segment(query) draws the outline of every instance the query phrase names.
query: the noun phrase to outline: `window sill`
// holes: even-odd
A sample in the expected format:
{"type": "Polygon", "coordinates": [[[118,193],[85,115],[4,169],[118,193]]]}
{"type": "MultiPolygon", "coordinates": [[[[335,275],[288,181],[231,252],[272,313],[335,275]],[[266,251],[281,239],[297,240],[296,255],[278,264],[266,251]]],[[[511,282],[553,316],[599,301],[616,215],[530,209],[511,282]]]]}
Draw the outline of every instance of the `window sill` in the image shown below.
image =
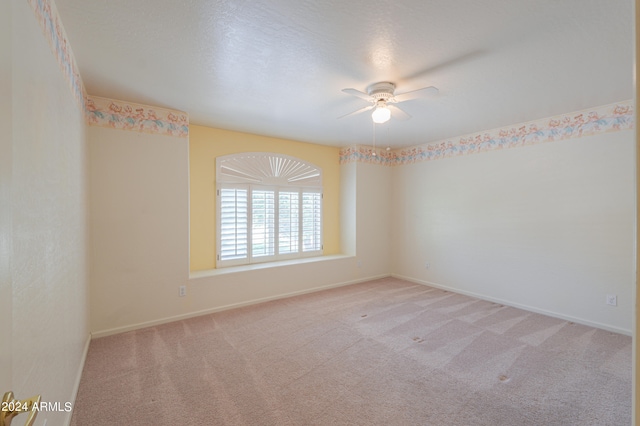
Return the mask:
{"type": "Polygon", "coordinates": [[[341,255],[316,256],[318,257],[301,258],[289,260],[254,264],[238,266],[234,266],[216,269],[197,271],[190,272],[189,279],[194,279],[222,275],[257,270],[309,263],[322,262],[340,259],[347,259],[355,256],[339,254],[341,255]]]}

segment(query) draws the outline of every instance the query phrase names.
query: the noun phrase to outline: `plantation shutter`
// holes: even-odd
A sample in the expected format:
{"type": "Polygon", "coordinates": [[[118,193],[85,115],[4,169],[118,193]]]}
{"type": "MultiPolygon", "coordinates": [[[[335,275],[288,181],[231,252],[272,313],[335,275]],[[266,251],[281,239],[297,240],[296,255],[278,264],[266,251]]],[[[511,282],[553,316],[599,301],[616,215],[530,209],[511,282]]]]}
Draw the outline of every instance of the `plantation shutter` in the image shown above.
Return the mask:
{"type": "Polygon", "coordinates": [[[274,191],[262,190],[252,190],[252,257],[269,256],[274,255],[275,249],[275,195],[274,191]]]}
{"type": "Polygon", "coordinates": [[[248,220],[247,189],[225,188],[221,188],[219,198],[220,206],[220,249],[219,260],[226,260],[243,259],[247,258],[248,252],[248,220]]]}
{"type": "Polygon", "coordinates": [[[242,153],[216,158],[216,178],[218,190],[217,211],[217,267],[289,259],[302,256],[322,255],[322,171],[312,164],[290,156],[268,153],[242,153]]]}
{"type": "Polygon", "coordinates": [[[287,254],[299,252],[299,199],[299,192],[279,191],[279,222],[278,226],[279,244],[279,254],[287,254]]]}
{"type": "Polygon", "coordinates": [[[318,251],[322,249],[322,194],[318,192],[303,192],[302,199],[302,243],[304,252],[314,251],[318,251]]]}

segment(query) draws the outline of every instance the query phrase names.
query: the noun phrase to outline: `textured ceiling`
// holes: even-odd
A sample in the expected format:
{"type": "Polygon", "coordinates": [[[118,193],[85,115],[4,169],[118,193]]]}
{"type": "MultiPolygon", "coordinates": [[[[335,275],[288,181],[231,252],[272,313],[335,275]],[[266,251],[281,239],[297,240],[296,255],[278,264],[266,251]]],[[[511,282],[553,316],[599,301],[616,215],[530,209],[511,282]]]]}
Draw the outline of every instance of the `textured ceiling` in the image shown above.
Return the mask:
{"type": "Polygon", "coordinates": [[[373,143],[373,127],[369,112],[340,119],[336,118],[368,104],[341,91],[345,87],[364,91],[369,84],[380,81],[395,82],[398,93],[436,85],[440,94],[399,104],[414,118],[375,126],[377,144],[395,147],[415,145],[633,98],[633,0],[422,0],[400,1],[352,0],[283,0],[261,1],[221,0],[55,0],[88,93],[93,95],[182,110],[190,114],[190,123],[336,146],[373,143]]]}

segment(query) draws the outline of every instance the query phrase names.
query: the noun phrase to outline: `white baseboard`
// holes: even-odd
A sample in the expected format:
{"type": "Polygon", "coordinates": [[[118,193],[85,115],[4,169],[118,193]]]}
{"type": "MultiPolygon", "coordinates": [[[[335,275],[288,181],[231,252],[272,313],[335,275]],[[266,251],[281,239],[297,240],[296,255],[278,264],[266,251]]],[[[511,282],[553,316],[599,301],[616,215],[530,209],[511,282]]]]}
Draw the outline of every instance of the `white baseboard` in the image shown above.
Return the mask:
{"type": "Polygon", "coordinates": [[[93,339],[135,330],[159,325],[167,323],[204,315],[236,308],[243,307],[266,302],[325,290],[359,283],[389,277],[389,273],[384,275],[372,276],[364,278],[316,287],[267,297],[255,299],[203,310],[196,311],[184,314],[129,325],[100,331],[92,332],[90,337],[93,339]]]}
{"type": "Polygon", "coordinates": [[[395,278],[449,291],[455,293],[461,294],[488,301],[494,302],[528,311],[553,317],[609,331],[629,336],[634,335],[632,330],[616,327],[605,324],[567,315],[560,313],[538,308],[523,304],[510,301],[504,299],[496,298],[473,292],[462,290],[457,288],[439,284],[406,276],[395,274],[390,274],[395,278]]]}
{"type": "Polygon", "coordinates": [[[83,371],[85,364],[89,348],[90,342],[92,338],[91,333],[87,337],[84,347],[75,381],[71,396],[69,400],[73,407],[71,411],[67,414],[67,417],[65,423],[68,426],[70,425],[71,420],[73,413],[73,409],[74,408],[82,376],[83,371]]]}

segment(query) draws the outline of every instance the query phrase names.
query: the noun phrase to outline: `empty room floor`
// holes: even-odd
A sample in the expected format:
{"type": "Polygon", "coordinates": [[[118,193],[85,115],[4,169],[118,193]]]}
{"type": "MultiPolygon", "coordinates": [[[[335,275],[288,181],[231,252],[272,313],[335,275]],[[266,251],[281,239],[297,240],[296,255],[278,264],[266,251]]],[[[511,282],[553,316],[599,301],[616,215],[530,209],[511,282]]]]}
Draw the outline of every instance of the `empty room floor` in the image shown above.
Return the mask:
{"type": "Polygon", "coordinates": [[[632,341],[630,337],[393,278],[387,278],[235,309],[93,340],[90,345],[71,424],[75,426],[92,425],[505,425],[631,425],[632,341]]]}

